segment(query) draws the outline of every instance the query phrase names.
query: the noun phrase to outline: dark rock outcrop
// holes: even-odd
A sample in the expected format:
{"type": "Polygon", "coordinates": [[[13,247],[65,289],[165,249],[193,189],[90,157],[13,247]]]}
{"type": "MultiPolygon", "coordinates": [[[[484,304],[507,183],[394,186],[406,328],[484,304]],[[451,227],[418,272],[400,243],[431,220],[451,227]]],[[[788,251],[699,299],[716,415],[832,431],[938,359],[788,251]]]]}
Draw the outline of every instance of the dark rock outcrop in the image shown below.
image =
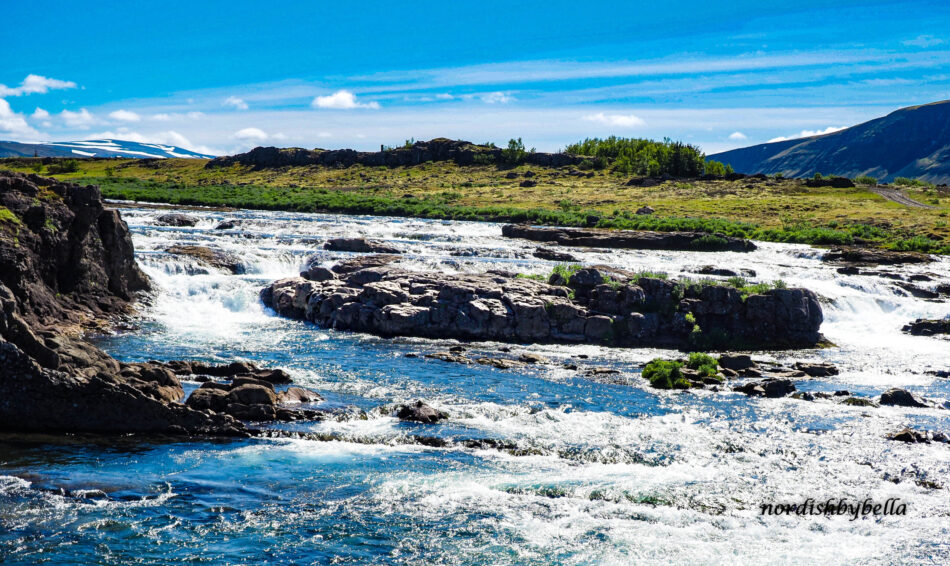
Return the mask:
{"type": "Polygon", "coordinates": [[[838,375],[839,371],[833,364],[817,362],[796,362],[793,367],[811,377],[825,377],[838,375]]]}
{"type": "Polygon", "coordinates": [[[854,247],[839,247],[831,250],[822,256],[821,260],[827,262],[864,265],[890,265],[910,263],[925,263],[933,260],[929,255],[916,252],[905,252],[872,248],[854,247]]]}
{"type": "Polygon", "coordinates": [[[565,262],[569,262],[573,263],[578,261],[574,256],[568,253],[554,250],[547,248],[539,247],[531,254],[536,258],[549,261],[565,262]]]}
{"type": "Polygon", "coordinates": [[[903,332],[918,336],[931,336],[943,334],[950,334],[950,319],[918,319],[902,327],[903,332]]]}
{"type": "Polygon", "coordinates": [[[165,367],[150,363],[122,364],[77,336],[80,330],[127,311],[136,293],[150,288],[148,280],[136,265],[129,230],[117,211],[104,208],[98,188],[78,186],[32,175],[0,173],[0,210],[7,212],[0,221],[0,430],[58,432],[200,434],[244,435],[244,426],[227,416],[195,411],[178,403],[184,393],[175,375],[165,367]]]}
{"type": "Polygon", "coordinates": [[[700,251],[727,251],[748,252],[756,249],[755,244],[748,240],[697,232],[667,232],[558,228],[546,228],[523,225],[504,225],[502,231],[503,236],[542,242],[555,242],[561,245],[601,248],[700,251]]]}
{"type": "MultiPolygon", "coordinates": [[[[361,152],[350,149],[333,150],[292,148],[258,147],[245,153],[215,158],[206,164],[206,168],[216,168],[243,165],[257,170],[293,166],[349,167],[353,165],[401,167],[436,161],[453,161],[461,165],[470,165],[476,163],[504,163],[502,149],[476,145],[466,141],[437,138],[427,141],[419,141],[408,147],[403,147],[374,152],[361,152]]],[[[576,166],[594,159],[590,157],[559,153],[545,153],[531,152],[526,155],[525,163],[546,167],[576,166]]]]}
{"type": "Polygon", "coordinates": [[[687,348],[723,346],[784,348],[814,346],[820,339],[819,328],[823,318],[816,294],[804,289],[775,289],[743,299],[735,288],[712,285],[682,287],[673,281],[640,277],[632,273],[602,267],[581,269],[568,280],[548,283],[495,271],[482,274],[451,274],[410,272],[391,265],[354,270],[336,279],[315,282],[300,278],[281,279],[262,290],[262,301],[282,316],[308,320],[325,327],[365,332],[385,336],[411,336],[523,342],[591,343],[624,346],[660,346],[687,348]]]}

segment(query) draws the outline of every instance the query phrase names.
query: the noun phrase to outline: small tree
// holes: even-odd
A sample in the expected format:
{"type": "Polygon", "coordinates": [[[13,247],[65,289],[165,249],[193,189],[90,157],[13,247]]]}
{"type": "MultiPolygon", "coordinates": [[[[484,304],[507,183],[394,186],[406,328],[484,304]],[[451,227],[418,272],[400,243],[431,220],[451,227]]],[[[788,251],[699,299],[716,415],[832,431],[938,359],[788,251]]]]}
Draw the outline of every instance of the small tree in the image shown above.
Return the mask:
{"type": "Polygon", "coordinates": [[[527,154],[526,150],[521,138],[516,139],[510,139],[508,143],[508,147],[502,150],[502,158],[506,163],[514,165],[522,163],[526,160],[527,154]]]}

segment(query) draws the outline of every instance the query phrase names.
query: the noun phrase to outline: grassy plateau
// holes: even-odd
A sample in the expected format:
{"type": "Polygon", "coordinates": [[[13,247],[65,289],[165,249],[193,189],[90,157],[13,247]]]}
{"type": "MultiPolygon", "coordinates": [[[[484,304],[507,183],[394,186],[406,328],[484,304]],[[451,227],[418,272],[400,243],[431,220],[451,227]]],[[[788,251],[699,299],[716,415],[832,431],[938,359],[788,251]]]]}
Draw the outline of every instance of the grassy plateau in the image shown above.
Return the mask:
{"type": "Polygon", "coordinates": [[[902,186],[906,195],[935,208],[912,208],[886,200],[860,184],[854,188],[806,187],[801,180],[780,178],[727,180],[672,180],[646,187],[628,185],[629,176],[616,170],[576,171],[569,167],[549,168],[535,166],[459,165],[449,160],[395,168],[355,165],[345,168],[310,166],[255,170],[240,165],[206,170],[206,159],[137,160],[133,159],[79,159],[65,167],[60,163],[27,158],[0,159],[0,168],[52,176],[73,182],[99,185],[106,198],[163,203],[309,212],[330,212],[513,222],[525,221],[537,224],[670,231],[695,230],[769,241],[822,245],[853,244],[936,253],[950,254],[950,192],[927,184],[902,186]],[[646,204],[655,209],[653,215],[637,215],[635,211],[646,204]]]}

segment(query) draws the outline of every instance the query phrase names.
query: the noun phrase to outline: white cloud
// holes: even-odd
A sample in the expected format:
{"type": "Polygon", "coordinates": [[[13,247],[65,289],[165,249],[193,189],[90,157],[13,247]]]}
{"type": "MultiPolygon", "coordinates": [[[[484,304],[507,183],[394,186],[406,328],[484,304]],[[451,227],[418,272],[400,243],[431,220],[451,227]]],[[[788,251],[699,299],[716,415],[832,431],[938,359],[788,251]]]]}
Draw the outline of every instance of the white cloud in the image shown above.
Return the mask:
{"type": "Polygon", "coordinates": [[[902,41],[903,45],[927,48],[945,43],[945,40],[929,35],[920,35],[913,39],[902,41]]]}
{"type": "Polygon", "coordinates": [[[0,97],[5,96],[17,96],[35,93],[43,94],[51,90],[76,88],[76,83],[69,81],[65,81],[54,79],[32,74],[30,74],[24,79],[19,87],[10,87],[0,84],[0,97]]]}
{"type": "Polygon", "coordinates": [[[84,108],[81,108],[80,111],[76,112],[64,110],[60,113],[60,116],[66,124],[67,126],[82,129],[86,129],[97,121],[93,115],[84,108]]]}
{"type": "Polygon", "coordinates": [[[453,100],[454,98],[455,97],[451,94],[447,93],[440,93],[435,95],[436,100],[453,100]]]}
{"type": "Polygon", "coordinates": [[[509,93],[498,91],[485,94],[480,97],[482,101],[488,104],[505,104],[517,100],[509,93]]]}
{"type": "Polygon", "coordinates": [[[13,111],[6,99],[0,98],[0,132],[7,134],[11,134],[23,138],[34,138],[39,136],[39,132],[29,126],[24,116],[13,111]]]}
{"type": "Polygon", "coordinates": [[[333,134],[329,132],[324,132],[319,132],[317,135],[318,137],[323,138],[329,138],[333,136],[333,134]]]}
{"type": "Polygon", "coordinates": [[[268,134],[260,129],[251,127],[240,130],[234,133],[232,137],[241,140],[255,140],[262,141],[268,139],[268,134]]]}
{"type": "Polygon", "coordinates": [[[47,111],[37,106],[31,117],[36,120],[46,120],[50,118],[50,113],[47,111]]]}
{"type": "Polygon", "coordinates": [[[584,116],[585,120],[597,122],[613,126],[624,127],[638,127],[646,125],[645,121],[636,115],[630,114],[606,114],[600,111],[600,113],[584,116]]]}
{"type": "Polygon", "coordinates": [[[142,119],[137,113],[127,110],[121,109],[111,112],[109,115],[110,118],[121,121],[126,122],[138,122],[142,119]]]}
{"type": "Polygon", "coordinates": [[[241,110],[247,110],[249,107],[247,103],[242,99],[234,96],[229,96],[223,103],[224,106],[230,106],[236,109],[241,110]]]}
{"type": "Polygon", "coordinates": [[[822,130],[803,130],[797,134],[794,134],[787,137],[782,136],[770,139],[766,143],[770,143],[782,141],[787,141],[793,139],[804,138],[833,133],[845,129],[845,127],[830,126],[822,130]]]}
{"type": "Polygon", "coordinates": [[[315,108],[332,109],[355,109],[360,108],[379,109],[380,105],[376,101],[371,101],[366,103],[358,101],[356,97],[352,92],[345,90],[340,90],[330,95],[324,96],[318,96],[313,99],[311,106],[315,108]]]}
{"type": "Polygon", "coordinates": [[[160,113],[150,116],[150,120],[165,122],[176,120],[182,120],[186,119],[195,120],[203,118],[206,114],[196,111],[195,111],[184,114],[176,113],[160,113]]]}
{"type": "Polygon", "coordinates": [[[747,136],[741,132],[737,131],[729,135],[728,139],[737,141],[746,140],[747,136]]]}

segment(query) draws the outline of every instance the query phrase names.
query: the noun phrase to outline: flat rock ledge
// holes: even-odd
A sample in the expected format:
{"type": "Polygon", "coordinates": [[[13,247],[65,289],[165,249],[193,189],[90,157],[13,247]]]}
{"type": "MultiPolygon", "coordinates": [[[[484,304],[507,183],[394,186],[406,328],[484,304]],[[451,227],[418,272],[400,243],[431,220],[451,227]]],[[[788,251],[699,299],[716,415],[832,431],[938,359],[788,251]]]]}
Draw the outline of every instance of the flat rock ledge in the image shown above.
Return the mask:
{"type": "Polygon", "coordinates": [[[595,248],[664,250],[673,251],[721,251],[748,252],[757,249],[751,240],[701,232],[670,232],[561,228],[547,228],[512,224],[503,226],[502,235],[509,238],[517,238],[540,242],[549,242],[567,246],[591,247],[595,248]]]}
{"type": "Polygon", "coordinates": [[[363,332],[383,336],[407,336],[527,343],[591,343],[617,346],[698,349],[800,348],[817,346],[823,339],[818,330],[824,318],[817,296],[807,289],[776,289],[743,298],[735,288],[713,285],[688,285],[601,266],[580,269],[567,280],[556,274],[546,282],[496,270],[481,274],[414,273],[390,264],[342,273],[317,281],[296,277],[277,281],[261,290],[262,302],[282,316],[310,321],[327,328],[363,332]]]}

